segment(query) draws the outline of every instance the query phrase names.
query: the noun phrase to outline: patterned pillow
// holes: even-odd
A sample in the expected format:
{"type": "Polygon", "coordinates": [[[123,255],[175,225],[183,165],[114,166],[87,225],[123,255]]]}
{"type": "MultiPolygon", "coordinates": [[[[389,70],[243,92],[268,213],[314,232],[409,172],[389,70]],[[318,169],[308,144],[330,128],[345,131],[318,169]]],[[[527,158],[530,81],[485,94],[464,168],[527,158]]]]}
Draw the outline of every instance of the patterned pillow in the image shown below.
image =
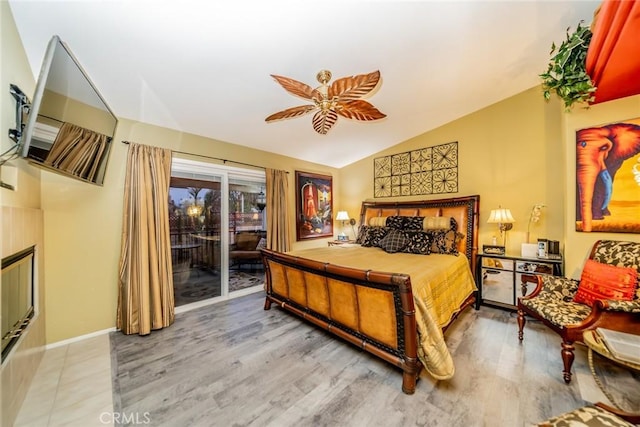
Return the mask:
{"type": "Polygon", "coordinates": [[[405,218],[404,223],[404,230],[422,230],[423,228],[424,217],[420,216],[410,216],[408,217],[403,217],[405,218]]]}
{"type": "Polygon", "coordinates": [[[589,258],[585,263],[577,293],[574,297],[574,302],[581,303],[592,306],[597,299],[607,300],[630,301],[632,300],[638,284],[638,273],[635,269],[627,267],[618,267],[608,264],[600,263],[589,258]]]}
{"type": "Polygon", "coordinates": [[[449,254],[458,255],[458,244],[464,236],[460,233],[457,232],[457,221],[452,217],[448,219],[450,225],[448,230],[428,230],[425,232],[429,233],[432,241],[431,253],[449,254]]]}
{"type": "Polygon", "coordinates": [[[425,255],[429,255],[431,252],[431,239],[429,233],[422,231],[418,231],[410,230],[404,232],[408,240],[407,244],[401,252],[410,253],[425,255]]]}
{"type": "Polygon", "coordinates": [[[266,242],[267,244],[265,237],[261,238],[256,247],[256,250],[258,250],[266,248],[266,242]]]}
{"type": "Polygon", "coordinates": [[[364,247],[377,247],[381,239],[387,234],[390,229],[387,227],[368,227],[362,240],[361,245],[364,247]]]}
{"type": "Polygon", "coordinates": [[[409,241],[403,231],[392,229],[379,241],[378,246],[386,252],[391,253],[401,252],[406,245],[409,241]]]}
{"type": "Polygon", "coordinates": [[[392,228],[400,230],[422,230],[423,228],[424,216],[390,216],[386,218],[386,226],[392,228]]]}
{"type": "Polygon", "coordinates": [[[386,226],[392,228],[400,230],[403,230],[405,227],[404,222],[405,224],[405,218],[407,217],[399,216],[388,216],[386,220],[386,226]]]}
{"type": "Polygon", "coordinates": [[[359,244],[361,244],[367,232],[367,229],[370,227],[366,225],[360,225],[356,239],[356,243],[359,244]]]}

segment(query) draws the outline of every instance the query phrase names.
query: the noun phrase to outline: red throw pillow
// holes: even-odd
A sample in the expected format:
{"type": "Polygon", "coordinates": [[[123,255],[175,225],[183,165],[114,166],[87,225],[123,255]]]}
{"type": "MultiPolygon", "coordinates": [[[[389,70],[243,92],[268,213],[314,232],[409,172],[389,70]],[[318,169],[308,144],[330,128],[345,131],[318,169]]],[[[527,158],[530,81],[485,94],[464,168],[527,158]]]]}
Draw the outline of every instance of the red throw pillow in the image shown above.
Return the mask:
{"type": "Polygon", "coordinates": [[[618,267],[588,259],[585,264],[582,273],[577,293],[574,297],[574,302],[586,304],[592,306],[597,299],[606,300],[613,300],[628,301],[632,300],[635,292],[638,281],[638,273],[635,269],[626,267],[618,267]]]}

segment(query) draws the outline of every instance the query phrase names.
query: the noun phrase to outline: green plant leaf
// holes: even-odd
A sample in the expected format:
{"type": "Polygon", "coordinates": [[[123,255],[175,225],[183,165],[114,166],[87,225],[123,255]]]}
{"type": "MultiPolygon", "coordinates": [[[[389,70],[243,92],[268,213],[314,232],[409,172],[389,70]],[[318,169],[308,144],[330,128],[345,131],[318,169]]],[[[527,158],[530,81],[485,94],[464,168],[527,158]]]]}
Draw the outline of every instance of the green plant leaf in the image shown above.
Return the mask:
{"type": "Polygon", "coordinates": [[[564,102],[566,112],[570,110],[574,103],[589,102],[594,100],[593,93],[596,89],[586,71],[586,57],[592,34],[589,28],[581,25],[584,21],[580,21],[575,31],[570,32],[570,26],[566,32],[566,40],[559,46],[552,42],[550,55],[552,55],[546,71],[538,76],[542,79],[543,95],[546,100],[550,99],[552,93],[556,93],[564,102]]]}

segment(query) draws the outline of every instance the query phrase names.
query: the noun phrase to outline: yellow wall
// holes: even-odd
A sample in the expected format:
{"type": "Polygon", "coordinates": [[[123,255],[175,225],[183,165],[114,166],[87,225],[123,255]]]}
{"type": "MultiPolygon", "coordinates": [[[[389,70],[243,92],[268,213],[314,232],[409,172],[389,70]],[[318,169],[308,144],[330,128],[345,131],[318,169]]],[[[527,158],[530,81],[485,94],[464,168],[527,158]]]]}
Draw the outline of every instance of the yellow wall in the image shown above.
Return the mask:
{"type": "MultiPolygon", "coordinates": [[[[565,270],[567,275],[575,278],[579,278],[582,266],[589,253],[594,241],[601,239],[626,240],[640,242],[640,235],[628,233],[607,233],[597,232],[587,233],[575,231],[575,132],[579,129],[632,119],[640,117],[640,95],[639,95],[592,106],[588,109],[580,108],[574,108],[572,112],[564,115],[563,133],[562,137],[565,143],[565,155],[567,159],[565,172],[566,176],[566,183],[565,194],[567,202],[567,208],[565,212],[565,233],[566,237],[565,244],[569,250],[565,251],[565,270]]],[[[637,193],[640,197],[640,187],[637,193]]]]}
{"type": "Polygon", "coordinates": [[[393,200],[432,199],[480,194],[480,222],[479,245],[491,244],[492,236],[499,236],[496,225],[486,223],[491,210],[500,206],[510,209],[516,221],[512,230],[507,233],[507,251],[518,255],[525,238],[530,211],[535,203],[547,204],[540,222],[531,227],[531,237],[534,242],[539,237],[560,240],[563,230],[564,207],[563,194],[563,179],[564,149],[558,137],[561,130],[560,107],[558,102],[545,103],[538,86],[416,137],[341,169],[342,184],[340,206],[352,212],[359,212],[359,200],[373,199],[373,158],[456,141],[458,145],[459,192],[455,193],[398,198],[378,198],[374,200],[393,200]]]}
{"type": "MultiPolygon", "coordinates": [[[[35,272],[35,316],[0,368],[0,425],[12,426],[44,352],[45,334],[45,308],[44,273],[42,252],[43,216],[40,207],[40,173],[21,159],[16,159],[1,167],[2,181],[15,186],[14,191],[0,187],[0,259],[34,245],[36,253],[35,272]]],[[[35,83],[7,1],[1,1],[0,6],[0,49],[2,53],[0,64],[0,91],[2,98],[0,105],[0,152],[4,152],[15,144],[7,135],[10,128],[16,128],[16,104],[9,92],[9,84],[16,84],[27,96],[33,92],[35,83]]]]}
{"type": "MultiPolygon", "coordinates": [[[[507,242],[509,252],[518,253],[525,237],[530,210],[535,203],[546,203],[541,221],[532,227],[532,240],[543,237],[561,241],[566,258],[566,274],[575,275],[594,240],[601,238],[638,240],[638,235],[594,233],[576,233],[573,229],[575,195],[574,182],[574,133],[577,128],[640,116],[640,96],[611,102],[585,110],[576,109],[566,115],[556,98],[547,104],[543,99],[538,86],[338,170],[332,168],[133,121],[121,120],[117,130],[103,187],[94,186],[33,167],[22,160],[13,161],[17,171],[18,191],[0,190],[2,205],[44,209],[45,238],[46,311],[47,339],[49,343],[113,327],[116,313],[118,260],[120,250],[122,203],[127,147],[120,140],[170,148],[174,150],[225,158],[289,171],[292,238],[295,242],[294,193],[295,170],[332,175],[334,182],[334,211],[346,210],[357,219],[362,200],[373,199],[373,158],[455,141],[459,149],[459,192],[428,196],[434,198],[479,194],[481,198],[479,245],[489,244],[498,227],[486,223],[490,210],[501,206],[510,208],[516,220],[507,242]]],[[[7,5],[2,1],[2,88],[10,82],[18,83],[27,94],[33,93],[34,81],[7,5]]],[[[14,110],[3,103],[2,115],[3,133],[15,123],[14,110]]],[[[325,245],[327,239],[294,243],[294,249],[325,245]]],[[[7,149],[7,138],[0,140],[0,148],[7,149]]],[[[421,197],[409,197],[402,200],[417,199],[421,197]]]]}
{"type": "MultiPolygon", "coordinates": [[[[128,120],[121,120],[116,132],[103,187],[95,186],[42,170],[42,204],[45,214],[45,239],[46,251],[45,266],[47,274],[47,342],[51,343],[115,326],[118,271],[122,225],[123,190],[128,146],[119,142],[123,140],[154,146],[169,148],[175,151],[212,156],[261,166],[289,171],[291,210],[290,226],[294,230],[294,196],[295,170],[326,174],[334,176],[334,187],[339,188],[340,180],[336,169],[244,147],[128,120]]],[[[325,244],[328,238],[314,241],[294,244],[294,249],[325,244]]]]}

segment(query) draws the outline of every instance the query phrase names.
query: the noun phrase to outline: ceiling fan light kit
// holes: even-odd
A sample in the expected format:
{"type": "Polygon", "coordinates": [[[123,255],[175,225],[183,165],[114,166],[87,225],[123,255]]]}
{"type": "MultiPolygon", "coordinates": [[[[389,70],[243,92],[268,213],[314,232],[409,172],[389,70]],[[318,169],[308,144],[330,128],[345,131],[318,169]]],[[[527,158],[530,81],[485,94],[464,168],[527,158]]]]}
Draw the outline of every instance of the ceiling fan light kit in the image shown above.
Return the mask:
{"type": "Polygon", "coordinates": [[[372,121],[381,119],[387,116],[370,103],[362,99],[371,93],[378,85],[380,81],[380,71],[375,71],[371,73],[341,78],[329,85],[332,75],[329,70],[322,70],[315,76],[321,85],[314,89],[308,85],[290,78],[276,75],[271,75],[285,90],[291,94],[313,102],[314,103],[286,109],[268,116],[264,121],[269,122],[292,118],[315,112],[312,121],[314,130],[320,134],[325,134],[333,127],[339,116],[360,121],[372,121]]]}

